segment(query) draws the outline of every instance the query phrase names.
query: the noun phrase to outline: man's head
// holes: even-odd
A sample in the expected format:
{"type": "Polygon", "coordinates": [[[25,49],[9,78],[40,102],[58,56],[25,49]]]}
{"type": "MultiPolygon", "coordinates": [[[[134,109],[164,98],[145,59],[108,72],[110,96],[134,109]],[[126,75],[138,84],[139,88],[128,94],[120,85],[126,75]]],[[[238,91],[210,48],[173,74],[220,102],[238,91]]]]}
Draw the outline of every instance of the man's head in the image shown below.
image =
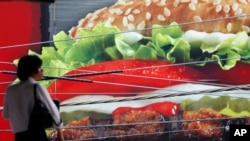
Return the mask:
{"type": "Polygon", "coordinates": [[[17,76],[21,81],[25,81],[26,80],[30,77],[32,77],[37,80],[42,78],[42,68],[41,70],[42,61],[38,56],[32,55],[28,55],[23,57],[19,60],[18,65],[17,72],[17,76]]]}

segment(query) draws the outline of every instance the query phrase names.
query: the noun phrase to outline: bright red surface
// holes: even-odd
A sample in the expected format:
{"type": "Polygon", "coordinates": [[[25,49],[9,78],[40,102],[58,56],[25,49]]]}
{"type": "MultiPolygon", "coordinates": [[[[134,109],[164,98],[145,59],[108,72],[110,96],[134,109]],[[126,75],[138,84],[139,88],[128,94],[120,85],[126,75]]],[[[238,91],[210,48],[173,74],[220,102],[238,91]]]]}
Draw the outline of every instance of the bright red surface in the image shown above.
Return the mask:
{"type": "MultiPolygon", "coordinates": [[[[35,50],[39,49],[39,46],[31,46],[27,44],[35,42],[40,42],[41,38],[40,23],[40,3],[18,2],[0,2],[0,20],[1,18],[0,27],[0,40],[1,38],[0,45],[0,71],[5,70],[11,71],[15,71],[16,68],[14,64],[10,64],[16,59],[19,58],[27,53],[28,49],[33,48],[31,49],[35,50]]],[[[4,106],[3,105],[4,92],[9,84],[5,82],[12,82],[16,77],[12,75],[8,75],[0,73],[0,106],[4,106]]],[[[12,141],[14,137],[11,132],[0,132],[0,141],[12,141]]],[[[2,118],[2,111],[0,111],[0,130],[5,130],[10,128],[8,121],[2,118]]]]}

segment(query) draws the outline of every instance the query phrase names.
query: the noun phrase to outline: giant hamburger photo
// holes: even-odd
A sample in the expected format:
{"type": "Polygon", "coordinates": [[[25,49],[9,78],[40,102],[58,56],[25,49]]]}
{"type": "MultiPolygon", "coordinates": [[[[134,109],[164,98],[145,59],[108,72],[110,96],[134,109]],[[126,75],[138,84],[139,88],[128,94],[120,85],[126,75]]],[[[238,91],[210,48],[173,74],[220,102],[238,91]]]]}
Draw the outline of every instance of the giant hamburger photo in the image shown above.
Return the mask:
{"type": "MultiPolygon", "coordinates": [[[[52,97],[61,100],[61,116],[64,123],[63,134],[65,140],[97,140],[132,141],[136,140],[153,141],[173,141],[182,140],[186,141],[193,140],[208,141],[212,140],[221,141],[229,141],[229,125],[234,124],[241,124],[246,125],[250,124],[249,76],[250,68],[250,0],[119,0],[113,3],[83,14],[70,28],[58,31],[53,37],[53,45],[41,46],[41,52],[29,50],[28,54],[37,54],[43,61],[44,72],[45,78],[39,82],[46,86],[52,97]]],[[[57,134],[55,130],[47,134],[51,140],[57,140],[57,134]]],[[[84,1],[76,5],[84,5],[84,1]]],[[[18,58],[12,61],[16,63],[18,58]]]]}

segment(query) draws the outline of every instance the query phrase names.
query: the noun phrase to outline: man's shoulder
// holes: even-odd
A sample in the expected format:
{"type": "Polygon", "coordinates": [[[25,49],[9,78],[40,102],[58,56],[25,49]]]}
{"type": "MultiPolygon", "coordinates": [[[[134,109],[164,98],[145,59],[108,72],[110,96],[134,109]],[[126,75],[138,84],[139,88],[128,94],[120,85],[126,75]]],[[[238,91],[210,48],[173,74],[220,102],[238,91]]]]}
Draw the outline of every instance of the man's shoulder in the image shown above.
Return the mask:
{"type": "Polygon", "coordinates": [[[13,83],[8,86],[7,91],[9,90],[16,89],[18,86],[19,88],[20,83],[18,82],[14,83],[13,83]]]}
{"type": "Polygon", "coordinates": [[[28,82],[18,81],[20,82],[15,82],[9,85],[7,89],[7,91],[17,90],[18,89],[23,89],[21,88],[26,89],[28,88],[26,87],[29,87],[34,84],[28,82]]]}

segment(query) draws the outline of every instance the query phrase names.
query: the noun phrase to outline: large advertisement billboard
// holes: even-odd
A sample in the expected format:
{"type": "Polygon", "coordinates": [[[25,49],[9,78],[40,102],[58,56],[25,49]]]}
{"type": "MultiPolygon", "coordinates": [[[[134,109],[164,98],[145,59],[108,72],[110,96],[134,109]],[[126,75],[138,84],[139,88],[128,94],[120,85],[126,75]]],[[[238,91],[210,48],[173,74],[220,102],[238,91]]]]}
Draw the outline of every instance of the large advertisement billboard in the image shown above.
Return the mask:
{"type": "MultiPolygon", "coordinates": [[[[232,124],[249,124],[250,108],[249,94],[250,50],[250,1],[225,0],[219,1],[209,0],[205,1],[199,0],[175,0],[171,1],[163,0],[76,0],[72,1],[64,0],[58,0],[53,3],[37,2],[1,2],[0,7],[0,38],[0,108],[2,114],[5,91],[8,86],[18,81],[15,75],[17,61],[22,55],[33,54],[38,55],[43,61],[44,79],[38,82],[47,88],[51,97],[61,100],[61,116],[64,123],[63,132],[65,140],[142,140],[155,141],[168,140],[172,141],[179,140],[229,140],[229,132],[228,127],[232,124]]],[[[0,117],[0,140],[11,141],[13,137],[8,121],[0,117]]],[[[48,130],[48,137],[52,140],[56,140],[56,131],[48,130]]]]}

